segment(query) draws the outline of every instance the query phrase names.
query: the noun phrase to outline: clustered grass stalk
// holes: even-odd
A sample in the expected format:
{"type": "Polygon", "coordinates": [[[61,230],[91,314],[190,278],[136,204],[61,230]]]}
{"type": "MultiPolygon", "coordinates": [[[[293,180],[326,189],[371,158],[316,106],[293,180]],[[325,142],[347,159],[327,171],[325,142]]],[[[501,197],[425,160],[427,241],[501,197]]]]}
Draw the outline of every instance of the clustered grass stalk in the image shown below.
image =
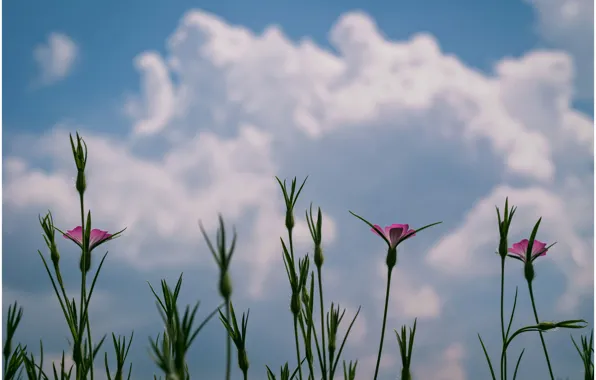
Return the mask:
{"type": "MultiPolygon", "coordinates": [[[[6,323],[6,336],[3,348],[3,378],[9,380],[25,378],[32,380],[71,380],[95,379],[94,362],[108,334],[93,345],[89,312],[92,295],[107,254],[103,255],[96,269],[92,274],[92,251],[100,245],[120,236],[124,229],[113,234],[92,228],[91,211],[85,209],[87,145],[77,132],[75,140],[70,135],[70,143],[77,172],[75,187],[77,191],[81,225],[65,233],[56,227],[51,213],[39,218],[44,240],[48,248],[51,267],[42,252],[38,251],[63,314],[72,340],[70,349],[73,363],[69,368],[66,352],[62,351],[61,362],[52,364],[52,373],[46,374],[43,369],[43,342],[39,344],[39,360],[27,346],[14,345],[16,331],[22,319],[23,310],[16,302],[9,306],[6,323]],[[56,230],[81,248],[79,267],[81,276],[79,302],[69,296],[61,272],[60,257],[55,236],[56,230]]],[[[325,261],[323,251],[322,212],[320,207],[314,220],[312,204],[305,214],[313,245],[313,254],[296,258],[293,232],[295,227],[294,210],[307,179],[298,188],[296,177],[290,185],[276,177],[284,198],[287,241],[280,237],[282,258],[291,289],[290,310],[292,314],[296,362],[296,368],[291,370],[288,361],[280,367],[279,379],[334,380],[346,341],[362,308],[357,309],[341,341],[338,331],[346,311],[333,302],[325,309],[322,269],[325,261]],[[319,307],[319,325],[315,320],[315,306],[319,307]],[[311,260],[315,263],[316,271],[311,268],[311,260]]],[[[191,376],[187,360],[188,351],[202,329],[217,313],[226,333],[226,353],[225,380],[231,379],[231,344],[236,347],[238,367],[244,379],[248,379],[249,362],[246,344],[249,310],[242,314],[239,325],[232,301],[232,281],[229,270],[237,239],[236,230],[228,246],[223,218],[220,214],[215,243],[210,240],[200,221],[199,227],[219,269],[218,289],[223,302],[196,327],[195,320],[200,304],[187,305],[182,314],[177,301],[182,287],[182,273],[173,289],[161,279],[161,297],[149,283],[165,328],[155,339],[149,338],[151,356],[166,380],[189,380],[191,376]]],[[[538,315],[533,286],[535,275],[533,262],[552,248],[536,239],[541,218],[535,225],[528,240],[523,240],[509,248],[508,234],[516,208],[510,207],[507,198],[503,215],[497,207],[499,238],[498,254],[501,260],[500,293],[500,316],[501,346],[499,376],[501,380],[508,380],[507,350],[516,336],[530,332],[538,333],[551,380],[554,375],[543,333],[556,329],[582,329],[588,324],[579,319],[556,322],[541,321],[538,315]],[[505,315],[505,271],[507,258],[522,260],[535,322],[510,333],[517,303],[518,291],[516,287],[512,310],[507,325],[505,315]]],[[[352,215],[364,222],[387,243],[387,279],[381,335],[373,380],[379,376],[390,296],[392,272],[397,263],[398,245],[425,229],[441,223],[433,223],[417,229],[410,229],[408,224],[394,224],[383,229],[350,211],[352,215]]],[[[104,353],[104,365],[108,380],[131,379],[132,363],[126,364],[135,331],[128,338],[111,333],[116,366],[111,371],[107,352],[104,353]]],[[[395,332],[402,362],[400,380],[413,380],[411,365],[417,322],[416,318],[413,327],[407,330],[405,325],[395,332]]],[[[572,341],[581,359],[586,380],[594,379],[593,332],[589,338],[581,336],[581,349],[572,336],[572,341]]],[[[355,380],[358,361],[343,361],[343,380],[355,380]]],[[[487,349],[479,333],[479,339],[493,380],[498,379],[487,349]]],[[[515,380],[525,351],[523,349],[517,359],[513,375],[515,380]]],[[[267,380],[277,380],[276,374],[266,365],[267,380]]]]}
{"type": "MultiPolygon", "coordinates": [[[[234,228],[233,237],[229,250],[226,244],[225,226],[221,215],[219,215],[219,226],[216,238],[217,248],[214,247],[207,235],[201,222],[198,223],[209,249],[213,256],[217,264],[220,271],[219,282],[219,290],[220,294],[224,300],[225,306],[225,320],[230,321],[231,296],[232,292],[232,282],[228,271],[235,248],[237,235],[234,228]]],[[[231,375],[231,335],[226,332],[226,380],[229,380],[231,375]]]]}
{"type": "MultiPolygon", "coordinates": [[[[501,259],[501,323],[502,345],[500,360],[500,380],[507,380],[507,350],[514,338],[522,333],[531,332],[538,332],[542,346],[551,380],[555,379],[546,345],[543,336],[543,332],[558,328],[574,329],[583,328],[588,324],[583,320],[578,319],[558,322],[546,322],[539,319],[535,302],[532,284],[535,277],[535,271],[533,263],[537,258],[543,256],[554,244],[548,247],[536,239],[542,217],[537,221],[531,233],[529,240],[525,239],[508,248],[508,234],[516,207],[510,207],[506,198],[504,214],[502,219],[500,210],[496,207],[500,239],[498,253],[501,259]],[[511,315],[506,330],[504,320],[504,286],[505,260],[509,257],[520,261],[524,264],[523,271],[527,283],[535,321],[535,325],[529,325],[516,330],[513,334],[509,335],[514,317],[517,301],[518,290],[516,289],[511,315]]],[[[479,333],[478,336],[493,380],[496,380],[495,371],[486,347],[479,333]]],[[[512,379],[516,379],[520,365],[525,349],[523,349],[518,357],[512,379]]]]}
{"type": "Polygon", "coordinates": [[[411,365],[411,361],[414,341],[416,329],[417,320],[415,319],[413,327],[409,331],[409,338],[406,331],[406,325],[402,326],[400,334],[395,330],[394,330],[398,341],[398,345],[401,357],[402,363],[402,369],[401,373],[400,380],[412,380],[411,365]]]}
{"type": "Polygon", "coordinates": [[[580,348],[572,337],[571,338],[574,345],[582,361],[584,369],[584,380],[594,380],[594,366],[592,356],[594,352],[593,343],[593,329],[591,332],[589,342],[587,336],[581,336],[581,350],[580,348]]]}

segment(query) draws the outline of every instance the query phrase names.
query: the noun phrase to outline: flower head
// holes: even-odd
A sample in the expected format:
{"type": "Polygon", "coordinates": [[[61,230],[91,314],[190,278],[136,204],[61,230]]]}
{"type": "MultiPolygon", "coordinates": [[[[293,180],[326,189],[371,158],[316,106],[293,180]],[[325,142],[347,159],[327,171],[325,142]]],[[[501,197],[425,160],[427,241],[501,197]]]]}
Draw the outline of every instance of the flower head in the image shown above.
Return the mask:
{"type": "Polygon", "coordinates": [[[386,226],[384,230],[378,225],[374,225],[374,227],[370,230],[381,236],[386,238],[389,242],[390,248],[393,249],[402,241],[410,237],[415,236],[415,230],[409,229],[409,224],[393,224],[389,226],[386,226]]]}
{"type": "Polygon", "coordinates": [[[514,243],[512,247],[508,249],[508,252],[513,254],[508,256],[519,260],[525,262],[529,261],[532,262],[538,257],[546,255],[548,248],[545,248],[547,244],[538,240],[534,240],[531,252],[528,252],[528,247],[529,243],[528,239],[524,239],[517,243],[514,243]]]}
{"type": "MultiPolygon", "coordinates": [[[[90,231],[89,240],[89,252],[102,243],[112,238],[114,236],[105,231],[98,229],[94,229],[90,231]]],[[[82,248],[83,244],[83,237],[82,233],[83,231],[81,226],[78,226],[72,230],[67,230],[67,232],[62,236],[73,241],[82,248]]]]}

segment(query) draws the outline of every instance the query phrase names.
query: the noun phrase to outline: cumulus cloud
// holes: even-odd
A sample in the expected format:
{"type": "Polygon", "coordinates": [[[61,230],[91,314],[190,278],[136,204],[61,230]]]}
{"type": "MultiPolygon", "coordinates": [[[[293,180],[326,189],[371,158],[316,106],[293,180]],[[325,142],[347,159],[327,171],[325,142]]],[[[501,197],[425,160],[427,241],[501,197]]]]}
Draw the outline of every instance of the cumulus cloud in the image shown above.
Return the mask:
{"type": "Polygon", "coordinates": [[[510,204],[519,208],[515,215],[511,228],[511,241],[517,241],[515,237],[528,238],[532,227],[539,217],[543,218],[538,239],[550,242],[559,241],[542,261],[549,259],[555,261],[557,265],[567,276],[569,287],[563,295],[560,303],[561,309],[575,308],[578,304],[581,296],[586,296],[593,290],[593,251],[582,237],[581,229],[587,227],[581,223],[585,221],[585,209],[570,209],[563,197],[542,188],[533,187],[520,189],[504,186],[498,186],[485,198],[476,203],[466,216],[461,224],[436,243],[427,256],[427,262],[438,270],[462,278],[474,278],[496,273],[499,269],[494,263],[491,256],[496,250],[498,242],[498,231],[496,227],[496,206],[503,210],[504,199],[508,197],[510,204]]]}
{"type": "Polygon", "coordinates": [[[74,41],[68,36],[62,33],[53,32],[48,37],[47,43],[36,46],[33,53],[35,59],[40,69],[40,80],[43,85],[50,85],[66,77],[72,70],[78,54],[78,47],[74,41]]]}
{"type": "Polygon", "coordinates": [[[594,0],[525,0],[535,8],[538,21],[537,29],[541,36],[553,46],[569,51],[574,57],[576,72],[577,95],[582,98],[593,98],[594,68],[594,0]]]}
{"type": "MultiPolygon", "coordinates": [[[[454,56],[442,53],[436,38],[427,34],[414,35],[408,42],[388,41],[382,37],[372,19],[361,12],[343,15],[330,32],[330,40],[340,53],[337,57],[306,39],[296,44],[287,39],[278,28],[268,28],[260,37],[241,27],[228,25],[216,16],[196,10],[187,13],[169,42],[168,67],[180,81],[176,88],[163,70],[166,62],[152,53],[150,60],[145,52],[136,62],[149,61],[143,69],[145,82],[155,84],[150,92],[145,92],[146,108],[153,111],[136,124],[136,132],[157,133],[163,130],[172,115],[183,115],[186,120],[207,116],[214,125],[222,124],[233,115],[252,122],[278,135],[287,134],[295,128],[313,139],[351,125],[379,126],[392,124],[394,128],[435,128],[436,136],[457,134],[465,141],[487,140],[495,153],[501,156],[510,172],[542,180],[551,180],[555,170],[552,158],[553,140],[549,139],[559,126],[546,130],[524,120],[535,115],[533,104],[546,93],[553,95],[543,101],[555,102],[550,112],[567,121],[578,134],[587,135],[587,122],[570,107],[572,66],[566,53],[534,52],[524,57],[505,60],[497,64],[495,76],[487,76],[467,67],[454,56]],[[523,98],[519,94],[520,86],[510,87],[521,81],[529,83],[523,98]],[[206,88],[211,90],[208,97],[201,94],[206,88]],[[440,126],[434,116],[441,114],[440,126]]],[[[188,134],[197,126],[182,121],[177,128],[186,127],[188,134]]]]}
{"type": "Polygon", "coordinates": [[[143,102],[132,100],[127,104],[127,108],[130,115],[137,120],[133,128],[134,132],[141,135],[154,133],[165,127],[173,115],[173,111],[175,100],[175,96],[168,69],[158,54],[153,52],[146,52],[135,58],[135,66],[140,71],[143,78],[143,82],[142,91],[145,97],[143,102]]]}
{"type": "MultiPolygon", "coordinates": [[[[560,242],[542,265],[554,260],[568,281],[560,306],[575,307],[592,289],[593,258],[590,254],[592,233],[584,229],[591,224],[593,127],[590,117],[572,108],[574,63],[568,53],[542,50],[500,60],[489,74],[467,67],[457,56],[443,52],[438,39],[424,32],[398,42],[385,38],[370,17],[358,11],[342,15],[328,33],[336,54],[307,39],[292,41],[277,27],[269,27],[259,34],[200,10],[187,12],[168,40],[164,56],[152,51],[140,53],[134,63],[141,77],[141,90],[124,105],[132,123],[128,138],[83,132],[90,149],[87,205],[92,211],[95,225],[112,230],[128,227],[125,238],[118,241],[120,254],[112,257],[139,271],[180,268],[196,260],[195,247],[203,245],[196,221],[200,219],[212,234],[220,211],[228,224],[237,224],[243,254],[235,255],[239,267],[247,267],[249,281],[243,290],[255,299],[276,291],[283,276],[279,236],[285,236],[283,204],[274,176],[286,172],[320,170],[327,175],[317,179],[329,199],[337,204],[361,195],[354,189],[339,188],[338,178],[351,177],[354,184],[365,181],[354,173],[366,173],[369,195],[381,181],[387,181],[389,201],[399,201],[395,207],[371,197],[368,206],[377,212],[399,212],[424,195],[408,192],[411,186],[426,190],[434,177],[447,176],[446,188],[435,189],[434,211],[440,213],[458,193],[476,202],[446,228],[446,234],[433,244],[425,260],[401,259],[393,281],[390,319],[421,317],[431,322],[444,314],[444,299],[453,281],[473,281],[475,275],[494,273],[478,251],[490,256],[496,240],[494,205],[501,205],[507,195],[520,209],[515,233],[526,233],[540,215],[544,217],[541,235],[560,242]],[[437,162],[455,158],[442,172],[428,170],[413,157],[429,156],[437,162]],[[486,174],[486,189],[468,188],[471,167],[486,174]],[[364,170],[356,171],[354,161],[363,161],[364,170]],[[371,144],[371,158],[360,152],[371,144]],[[469,159],[477,149],[483,160],[469,159]]],[[[5,160],[4,204],[9,213],[51,208],[59,225],[77,219],[74,174],[64,125],[31,142],[27,151],[19,151],[5,160]]],[[[341,234],[347,228],[345,207],[324,211],[325,250],[342,243],[341,260],[356,268],[354,273],[367,279],[336,284],[340,267],[329,266],[329,287],[338,291],[340,301],[358,290],[379,310],[379,289],[384,289],[386,269],[351,253],[354,237],[341,234]]],[[[439,356],[438,370],[428,378],[465,379],[463,345],[456,343],[439,356]]],[[[367,322],[380,319],[378,312],[360,320],[355,328],[356,341],[374,352],[375,341],[367,322]]],[[[296,249],[306,253],[313,247],[301,211],[297,212],[296,249]]],[[[362,369],[371,374],[376,358],[363,356],[362,369]]],[[[385,356],[381,367],[388,371],[396,364],[393,356],[385,356]]],[[[350,297],[350,312],[356,310],[350,297]]]]}
{"type": "MultiPolygon", "coordinates": [[[[397,266],[392,273],[391,296],[391,306],[388,312],[388,317],[397,318],[397,317],[410,319],[417,318],[425,319],[439,317],[441,310],[441,302],[440,297],[434,287],[410,274],[399,266],[397,266]]],[[[387,273],[387,268],[385,263],[380,262],[377,268],[377,279],[386,281],[387,273]]],[[[380,309],[384,306],[384,293],[377,292],[377,308],[380,309]]],[[[378,287],[382,289],[382,285],[379,280],[378,287]]]]}

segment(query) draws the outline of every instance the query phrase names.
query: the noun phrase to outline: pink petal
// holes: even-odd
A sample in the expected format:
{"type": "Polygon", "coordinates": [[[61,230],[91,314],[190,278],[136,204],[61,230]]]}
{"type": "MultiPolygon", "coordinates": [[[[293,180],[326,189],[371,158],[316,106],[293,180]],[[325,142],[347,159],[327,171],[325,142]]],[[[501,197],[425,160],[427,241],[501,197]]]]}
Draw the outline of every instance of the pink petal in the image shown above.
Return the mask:
{"type": "Polygon", "coordinates": [[[78,226],[72,230],[67,230],[67,233],[63,235],[65,236],[63,237],[68,238],[75,240],[80,244],[82,244],[82,226],[78,226]]]}
{"type": "Polygon", "coordinates": [[[407,231],[408,229],[408,225],[394,224],[393,224],[389,227],[389,232],[390,240],[393,245],[396,245],[403,237],[407,231]]]}
{"type": "Polygon", "coordinates": [[[528,244],[528,239],[524,239],[517,243],[514,243],[512,247],[508,249],[508,252],[513,253],[523,258],[525,255],[527,250],[528,244]]]}
{"type": "Polygon", "coordinates": [[[383,230],[380,226],[375,224],[374,226],[375,227],[370,230],[375,233],[381,236],[384,236],[383,230]]]}
{"type": "Polygon", "coordinates": [[[415,235],[415,230],[412,229],[407,232],[405,237],[409,237],[411,234],[411,236],[415,236],[416,234],[415,235]]]}
{"type": "Polygon", "coordinates": [[[537,240],[535,240],[532,249],[532,256],[542,256],[546,254],[547,250],[545,250],[546,244],[537,240]]]}
{"type": "Polygon", "coordinates": [[[93,246],[108,238],[113,236],[106,231],[105,231],[97,229],[93,229],[90,234],[90,246],[93,246]]]}
{"type": "Polygon", "coordinates": [[[386,226],[384,229],[384,233],[387,238],[389,239],[390,237],[390,231],[392,227],[390,226],[386,226]]]}

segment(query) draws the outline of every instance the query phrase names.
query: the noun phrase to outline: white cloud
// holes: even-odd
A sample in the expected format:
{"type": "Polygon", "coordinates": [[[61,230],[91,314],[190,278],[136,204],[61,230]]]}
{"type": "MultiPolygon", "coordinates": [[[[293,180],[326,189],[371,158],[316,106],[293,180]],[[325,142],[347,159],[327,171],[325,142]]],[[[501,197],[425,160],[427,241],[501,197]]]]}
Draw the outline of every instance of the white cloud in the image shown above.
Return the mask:
{"type": "MultiPolygon", "coordinates": [[[[388,312],[388,318],[405,318],[412,319],[416,317],[420,319],[435,318],[439,316],[441,312],[441,300],[435,289],[429,284],[424,282],[412,275],[411,270],[405,270],[399,265],[394,268],[392,275],[392,280],[390,294],[390,306],[388,312]]],[[[385,262],[380,262],[377,266],[377,275],[375,278],[383,280],[383,285],[375,288],[383,290],[386,286],[387,274],[387,268],[385,262]]],[[[374,293],[376,294],[379,311],[383,309],[385,293],[378,291],[374,293]]],[[[398,262],[401,260],[398,256],[398,262]]]]}
{"type": "MultiPolygon", "coordinates": [[[[428,128],[444,135],[459,135],[465,141],[488,140],[495,153],[502,155],[508,171],[541,180],[551,180],[555,171],[551,149],[562,126],[559,122],[547,131],[523,119],[536,115],[533,108],[546,91],[553,94],[555,106],[550,112],[572,124],[574,132],[588,139],[585,117],[570,108],[572,68],[570,58],[565,53],[537,52],[518,59],[506,59],[496,67],[496,76],[487,76],[467,67],[454,56],[442,53],[435,38],[427,34],[419,34],[404,42],[389,41],[380,35],[373,21],[363,13],[350,13],[341,17],[330,33],[330,40],[342,55],[336,56],[305,39],[296,44],[288,40],[278,28],[268,28],[260,37],[241,27],[228,25],[216,16],[201,11],[192,11],[187,13],[169,41],[168,66],[180,83],[172,90],[173,83],[163,71],[163,62],[151,52],[151,65],[161,68],[152,75],[153,91],[144,95],[148,100],[145,108],[153,110],[151,116],[137,121],[136,130],[157,133],[165,128],[171,115],[184,115],[175,132],[190,134],[197,126],[189,120],[208,118],[214,126],[232,122],[238,118],[251,121],[281,138],[295,128],[313,139],[350,125],[367,125],[371,128],[391,125],[395,128],[428,128]],[[519,99],[520,82],[528,82],[523,98],[519,99]],[[440,127],[436,116],[441,113],[440,127]]],[[[148,60],[145,52],[137,61],[148,60]]]]}
{"type": "Polygon", "coordinates": [[[537,27],[539,33],[545,40],[554,46],[568,51],[573,55],[577,72],[576,83],[578,87],[578,97],[593,99],[594,62],[594,0],[525,0],[535,8],[538,20],[537,27]]]}
{"type": "Polygon", "coordinates": [[[76,60],[79,49],[73,40],[65,34],[53,32],[49,35],[47,43],[36,46],[33,53],[35,59],[39,66],[40,72],[40,79],[42,84],[47,85],[54,83],[66,77],[71,71],[76,60]]]}
{"type": "Polygon", "coordinates": [[[153,52],[146,52],[135,58],[135,66],[141,72],[143,79],[143,84],[142,91],[145,96],[144,102],[137,101],[133,100],[127,104],[129,114],[137,120],[134,126],[134,132],[141,135],[152,134],[164,128],[170,120],[173,115],[173,110],[175,102],[175,97],[173,87],[167,67],[159,55],[153,52]],[[143,102],[145,106],[143,110],[143,102]]]}
{"type": "MultiPolygon", "coordinates": [[[[124,248],[113,258],[120,258],[139,268],[156,268],[164,265],[176,266],[196,259],[196,252],[188,249],[189,245],[204,247],[197,223],[200,218],[208,231],[215,231],[217,220],[217,213],[221,213],[229,227],[252,209],[257,209],[251,236],[245,236],[251,230],[245,227],[239,228],[243,249],[256,254],[236,256],[254,268],[251,272],[252,284],[249,291],[255,297],[260,294],[267,275],[271,271],[270,260],[279,256],[280,248],[279,236],[285,236],[281,203],[270,202],[280,198],[280,192],[274,179],[275,167],[270,158],[271,137],[253,126],[242,126],[236,139],[225,140],[210,132],[205,132],[168,153],[158,162],[146,161],[133,155],[125,144],[89,134],[84,134],[89,150],[86,206],[91,209],[95,226],[113,231],[127,226],[125,237],[117,242],[124,248]],[[157,241],[177,242],[187,249],[165,255],[162,251],[147,249],[157,241]],[[198,176],[198,180],[188,180],[198,176]]],[[[62,128],[36,142],[34,150],[43,157],[49,155],[56,159],[59,170],[50,174],[28,167],[21,159],[8,159],[5,168],[8,181],[4,193],[15,207],[50,207],[59,226],[78,220],[78,206],[67,134],[62,128]]],[[[310,236],[305,222],[297,211],[295,244],[300,248],[309,248],[310,236]]],[[[324,214],[324,238],[327,245],[335,239],[335,224],[331,217],[324,214]]]]}
{"type": "Polygon", "coordinates": [[[537,238],[542,241],[552,242],[557,241],[557,245],[550,250],[547,256],[536,262],[537,272],[544,261],[551,260],[567,275],[568,287],[561,299],[561,310],[577,307],[580,296],[589,294],[593,289],[593,252],[577,230],[584,227],[580,223],[586,219],[585,198],[581,202],[584,206],[570,204],[565,202],[565,198],[554,193],[538,187],[518,189],[507,186],[497,186],[488,196],[476,203],[460,225],[434,245],[427,256],[427,262],[438,270],[463,279],[469,279],[497,273],[500,267],[495,257],[499,238],[495,205],[503,210],[505,198],[509,196],[509,204],[518,207],[510,231],[510,244],[522,238],[528,238],[532,228],[540,216],[543,218],[537,238]]]}
{"type": "Polygon", "coordinates": [[[465,350],[463,345],[459,343],[453,343],[445,349],[439,358],[430,366],[426,365],[414,370],[414,377],[418,371],[421,379],[446,380],[466,380],[467,378],[463,363],[463,360],[465,356],[465,350]]]}
{"type": "MultiPolygon", "coordinates": [[[[126,105],[133,122],[130,141],[84,133],[90,148],[88,205],[92,208],[95,222],[111,229],[128,226],[121,257],[139,268],[185,264],[196,257],[188,247],[202,245],[196,222],[199,217],[210,231],[214,231],[217,212],[221,212],[229,223],[246,223],[238,228],[243,247],[254,254],[246,261],[251,267],[251,295],[261,294],[274,257],[279,257],[279,236],[284,236],[280,194],[273,177],[279,172],[288,146],[317,141],[358,127],[383,140],[386,131],[415,132],[419,139],[433,140],[440,146],[472,147],[487,143],[488,153],[503,163],[493,175],[500,181],[503,174],[528,181],[533,187],[498,196],[498,202],[488,201],[487,211],[472,210],[459,235],[445,238],[438,247],[460,250],[463,243],[485,244],[494,240],[492,220],[493,204],[501,204],[506,194],[541,210],[548,201],[561,205],[560,172],[568,162],[590,162],[593,143],[591,120],[571,107],[573,68],[567,53],[537,50],[520,57],[503,59],[489,75],[466,66],[456,56],[442,52],[437,39],[428,34],[418,34],[405,41],[386,40],[369,16],[358,12],[344,14],[330,31],[330,41],[340,54],[333,54],[307,39],[296,43],[287,39],[276,26],[258,35],[243,27],[234,26],[207,12],[188,11],[168,41],[166,57],[154,52],[142,52],[134,62],[142,77],[142,92],[126,105]],[[162,152],[154,152],[157,158],[146,158],[134,153],[147,140],[166,145],[162,152]],[[167,242],[179,247],[166,255],[155,246],[167,242]]],[[[56,172],[40,171],[24,157],[8,158],[5,198],[8,208],[51,207],[62,220],[77,220],[71,158],[65,132],[60,130],[41,139],[34,150],[43,159],[56,159],[56,172]]],[[[403,282],[403,287],[415,295],[394,291],[401,313],[435,316],[440,312],[440,300],[431,284],[403,282]],[[414,301],[425,299],[425,307],[414,301]]],[[[456,252],[450,262],[437,248],[429,256],[434,264],[456,273],[470,263],[466,254],[456,252]]],[[[575,255],[570,268],[584,260],[586,248],[583,240],[572,234],[565,238],[575,255]]],[[[298,226],[296,232],[307,247],[309,238],[305,228],[298,226]]],[[[566,215],[566,222],[573,223],[584,214],[566,215]]],[[[336,234],[331,216],[328,225],[330,239],[336,234]]],[[[453,191],[462,191],[455,176],[453,191]]],[[[396,275],[396,283],[409,275],[396,275]]],[[[558,214],[542,213],[556,220],[558,214]]]]}

